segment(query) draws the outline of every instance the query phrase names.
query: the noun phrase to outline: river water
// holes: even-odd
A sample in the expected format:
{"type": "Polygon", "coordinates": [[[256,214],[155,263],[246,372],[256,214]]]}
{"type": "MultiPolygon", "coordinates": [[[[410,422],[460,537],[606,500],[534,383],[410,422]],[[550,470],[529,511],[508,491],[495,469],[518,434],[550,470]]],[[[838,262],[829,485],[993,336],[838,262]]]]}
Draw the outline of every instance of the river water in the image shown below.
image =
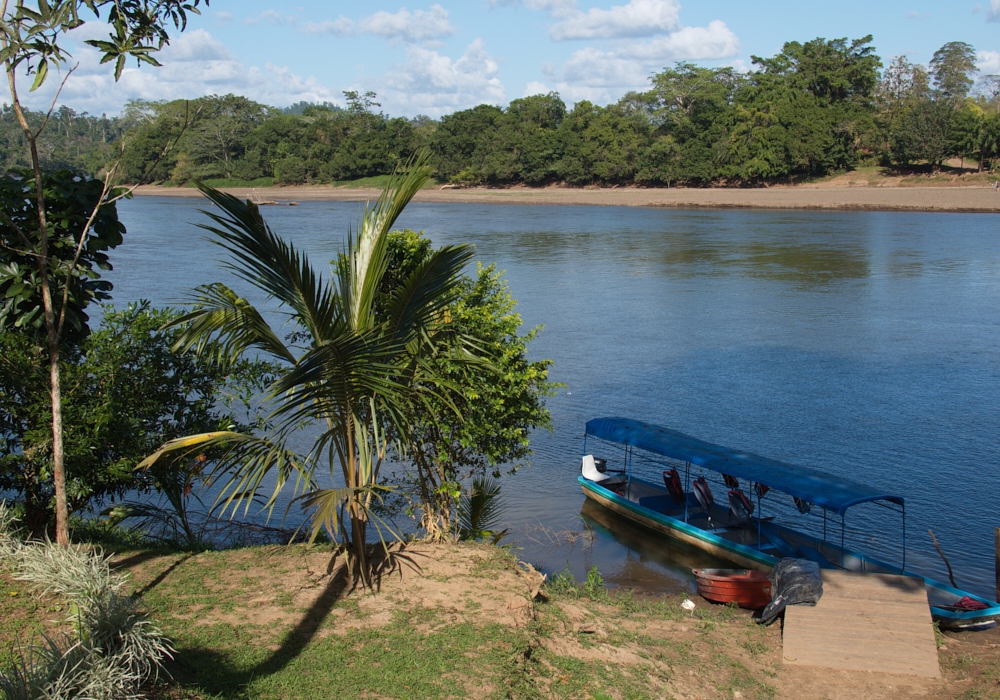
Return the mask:
{"type": "MultiPolygon", "coordinates": [[[[534,433],[532,465],[504,479],[505,518],[519,555],[551,574],[568,568],[579,578],[594,564],[610,583],[673,592],[690,588],[689,567],[713,563],[698,552],[667,545],[585,500],[576,482],[585,421],[598,416],[625,416],[661,424],[713,442],[850,477],[907,497],[907,567],[945,580],[944,568],[926,531],[932,528],[954,568],[958,585],[986,595],[993,591],[993,527],[999,525],[1000,471],[1000,248],[995,215],[971,214],[716,210],[455,204],[411,204],[398,225],[425,231],[435,244],[475,243],[478,259],[503,268],[526,325],[545,324],[530,354],[554,360],[550,378],[567,385],[549,400],[555,431],[534,433]]],[[[146,298],[157,304],[177,304],[195,284],[234,280],[219,267],[220,252],[195,225],[206,221],[200,201],[142,197],[119,205],[127,240],[112,256],[115,304],[146,298]]],[[[273,228],[307,252],[321,268],[342,249],[349,228],[359,221],[361,204],[311,201],[296,207],[269,207],[265,213],[273,228]]],[[[900,517],[868,504],[848,511],[847,543],[899,562],[900,517]]],[[[804,527],[818,528],[820,515],[799,516],[804,527]]]]}

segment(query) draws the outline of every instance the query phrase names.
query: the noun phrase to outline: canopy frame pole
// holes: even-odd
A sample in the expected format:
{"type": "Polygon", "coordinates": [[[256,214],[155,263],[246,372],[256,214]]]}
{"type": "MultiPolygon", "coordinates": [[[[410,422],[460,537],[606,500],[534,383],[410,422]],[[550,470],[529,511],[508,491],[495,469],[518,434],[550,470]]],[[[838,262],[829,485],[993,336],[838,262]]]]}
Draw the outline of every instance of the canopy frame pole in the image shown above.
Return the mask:
{"type": "Polygon", "coordinates": [[[626,459],[627,481],[627,491],[626,491],[628,500],[631,500],[631,490],[632,468],[632,454],[635,449],[631,446],[626,446],[626,459]]]}
{"type": "Polygon", "coordinates": [[[906,554],[906,521],[905,500],[902,504],[902,565],[901,574],[905,576],[906,554]]]}
{"type": "Polygon", "coordinates": [[[691,462],[685,462],[685,475],[684,498],[684,521],[687,525],[689,516],[689,503],[688,496],[690,484],[690,476],[691,462]]]}
{"type": "Polygon", "coordinates": [[[841,541],[841,569],[844,570],[845,568],[845,528],[846,512],[841,513],[842,526],[841,541]]]}
{"type": "Polygon", "coordinates": [[[827,509],[824,505],[823,510],[823,543],[825,547],[827,538],[827,509]]]}
{"type": "Polygon", "coordinates": [[[586,456],[587,452],[587,438],[588,436],[586,432],[585,432],[583,444],[583,455],[586,456]]]}
{"type": "Polygon", "coordinates": [[[755,489],[757,497],[757,518],[758,522],[757,533],[758,537],[757,542],[757,551],[761,551],[761,529],[762,511],[760,490],[759,486],[755,489]]]}

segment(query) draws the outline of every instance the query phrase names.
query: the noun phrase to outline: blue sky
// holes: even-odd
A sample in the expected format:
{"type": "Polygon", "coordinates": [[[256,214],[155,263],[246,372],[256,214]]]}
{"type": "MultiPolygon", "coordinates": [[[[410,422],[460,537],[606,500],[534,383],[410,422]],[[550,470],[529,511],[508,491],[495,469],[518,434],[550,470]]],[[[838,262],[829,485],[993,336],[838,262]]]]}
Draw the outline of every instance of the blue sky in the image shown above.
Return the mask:
{"type": "MultiPolygon", "coordinates": [[[[73,53],[79,64],[59,100],[79,111],[117,113],[127,99],[172,99],[233,92],[279,107],[301,100],[342,102],[342,90],[377,91],[383,110],[392,115],[436,117],[484,102],[502,105],[523,95],[556,90],[569,104],[585,98],[604,105],[632,89],[644,89],[651,73],[682,59],[709,66],[730,65],[749,69],[752,55],[770,56],[786,41],[874,35],[874,44],[884,61],[901,54],[923,64],[947,41],[965,41],[976,47],[983,73],[1000,73],[1000,0],[967,1],[897,0],[845,0],[807,3],[772,0],[457,0],[354,3],[331,1],[216,0],[159,56],[164,68],[129,68],[117,85],[88,48],[76,43],[73,53]]],[[[56,80],[30,98],[34,107],[51,98],[56,80]]],[[[75,39],[91,38],[104,28],[88,22],[75,39]]]]}

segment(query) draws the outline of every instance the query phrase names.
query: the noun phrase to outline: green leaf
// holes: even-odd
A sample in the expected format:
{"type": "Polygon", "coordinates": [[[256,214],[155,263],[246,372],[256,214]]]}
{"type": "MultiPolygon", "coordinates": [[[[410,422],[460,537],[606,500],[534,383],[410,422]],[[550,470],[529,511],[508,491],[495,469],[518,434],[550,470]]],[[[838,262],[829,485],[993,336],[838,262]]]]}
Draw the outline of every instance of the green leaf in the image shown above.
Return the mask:
{"type": "Polygon", "coordinates": [[[44,82],[48,73],[48,62],[46,59],[42,59],[36,68],[36,74],[30,91],[32,92],[39,88],[44,82]]]}

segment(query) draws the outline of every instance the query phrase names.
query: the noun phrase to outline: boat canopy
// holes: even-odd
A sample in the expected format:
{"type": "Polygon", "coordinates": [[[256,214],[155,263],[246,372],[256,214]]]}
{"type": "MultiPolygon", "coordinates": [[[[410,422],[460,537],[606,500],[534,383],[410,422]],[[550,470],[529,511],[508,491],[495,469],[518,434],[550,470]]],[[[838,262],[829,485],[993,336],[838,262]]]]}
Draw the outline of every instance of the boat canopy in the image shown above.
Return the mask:
{"type": "Polygon", "coordinates": [[[793,465],[710,443],[664,427],[624,418],[597,418],[586,423],[586,434],[607,441],[631,446],[753,482],[761,483],[771,488],[805,500],[842,515],[849,507],[865,502],[884,500],[903,506],[903,497],[886,493],[875,488],[814,469],[793,465]]]}

